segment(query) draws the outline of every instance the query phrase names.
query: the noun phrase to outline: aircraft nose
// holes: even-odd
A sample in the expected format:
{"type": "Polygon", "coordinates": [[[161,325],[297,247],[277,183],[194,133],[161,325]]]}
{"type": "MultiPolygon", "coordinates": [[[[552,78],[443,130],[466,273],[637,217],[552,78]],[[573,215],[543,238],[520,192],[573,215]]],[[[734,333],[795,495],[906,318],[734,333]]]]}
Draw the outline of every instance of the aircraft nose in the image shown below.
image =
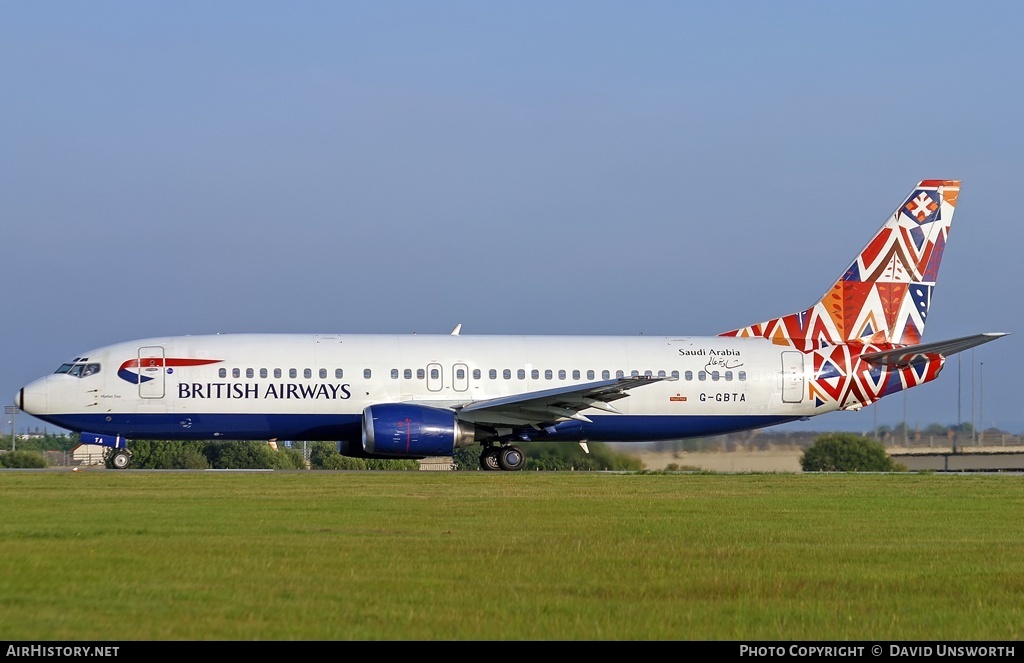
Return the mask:
{"type": "Polygon", "coordinates": [[[37,380],[22,388],[16,395],[15,402],[19,409],[29,414],[46,414],[48,406],[48,389],[45,379],[37,380]]]}

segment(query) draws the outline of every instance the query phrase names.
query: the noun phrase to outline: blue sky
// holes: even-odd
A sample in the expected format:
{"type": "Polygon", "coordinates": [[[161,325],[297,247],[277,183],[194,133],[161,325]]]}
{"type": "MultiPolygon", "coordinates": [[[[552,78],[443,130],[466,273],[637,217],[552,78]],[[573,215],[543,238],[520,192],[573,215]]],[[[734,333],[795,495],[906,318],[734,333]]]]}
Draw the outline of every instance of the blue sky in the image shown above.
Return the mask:
{"type": "MultiPolygon", "coordinates": [[[[984,413],[985,424],[1024,433],[1018,394],[1021,373],[1020,244],[1024,48],[1019,38],[1024,6],[1013,3],[633,2],[0,2],[0,273],[6,286],[0,309],[0,394],[8,394],[87,349],[138,337],[219,332],[447,333],[459,322],[465,334],[713,334],[802,309],[817,300],[920,179],[963,179],[963,188],[924,337],[927,342],[989,330],[1019,333],[950,360],[939,381],[911,391],[906,401],[909,424],[955,423],[959,395],[962,421],[984,413]]],[[[861,413],[837,413],[803,426],[860,430],[903,421],[904,398],[896,395],[861,413]]]]}

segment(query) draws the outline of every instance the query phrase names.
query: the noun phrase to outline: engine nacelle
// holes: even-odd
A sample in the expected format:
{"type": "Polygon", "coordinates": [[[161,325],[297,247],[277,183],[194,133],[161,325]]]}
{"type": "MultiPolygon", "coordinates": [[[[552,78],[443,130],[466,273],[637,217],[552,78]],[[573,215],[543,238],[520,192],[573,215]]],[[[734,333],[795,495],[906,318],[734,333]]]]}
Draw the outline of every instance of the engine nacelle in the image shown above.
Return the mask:
{"type": "Polygon", "coordinates": [[[452,456],[455,449],[472,445],[475,441],[475,426],[459,420],[454,412],[446,409],[403,403],[389,403],[369,406],[363,412],[362,443],[363,451],[370,456],[382,456],[396,458],[420,458],[430,456],[452,456]]]}

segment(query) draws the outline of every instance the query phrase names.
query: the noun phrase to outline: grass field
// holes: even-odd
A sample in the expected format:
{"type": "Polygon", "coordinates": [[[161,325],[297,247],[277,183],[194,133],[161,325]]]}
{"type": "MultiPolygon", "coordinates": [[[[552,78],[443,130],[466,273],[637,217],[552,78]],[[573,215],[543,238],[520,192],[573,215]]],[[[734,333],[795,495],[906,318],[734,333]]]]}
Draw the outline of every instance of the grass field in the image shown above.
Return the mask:
{"type": "Polygon", "coordinates": [[[0,472],[0,640],[761,640],[919,640],[1016,640],[1024,636],[1024,478],[1004,475],[891,475],[350,472],[234,473],[120,472],[0,472]]]}

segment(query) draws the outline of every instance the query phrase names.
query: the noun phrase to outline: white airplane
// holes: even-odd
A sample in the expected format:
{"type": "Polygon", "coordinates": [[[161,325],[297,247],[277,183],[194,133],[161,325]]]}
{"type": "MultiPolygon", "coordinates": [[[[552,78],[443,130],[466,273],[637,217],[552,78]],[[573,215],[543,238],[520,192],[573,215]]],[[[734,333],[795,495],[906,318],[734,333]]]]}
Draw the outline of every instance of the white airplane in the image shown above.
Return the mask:
{"type": "Polygon", "coordinates": [[[89,351],[18,391],[16,405],[46,422],[81,433],[81,441],[115,448],[114,467],[130,465],[127,440],[334,440],[343,454],[371,458],[417,458],[453,455],[456,449],[480,443],[483,470],[520,470],[526,462],[519,441],[621,442],[681,439],[770,426],[838,410],[857,410],[885,396],[936,379],[947,356],[1006,335],[989,332],[940,342],[920,343],[933,289],[960,188],[960,181],[921,181],[821,299],[803,311],[710,337],[461,336],[459,326],[449,335],[241,334],[167,337],[126,342],[89,351]]]}

